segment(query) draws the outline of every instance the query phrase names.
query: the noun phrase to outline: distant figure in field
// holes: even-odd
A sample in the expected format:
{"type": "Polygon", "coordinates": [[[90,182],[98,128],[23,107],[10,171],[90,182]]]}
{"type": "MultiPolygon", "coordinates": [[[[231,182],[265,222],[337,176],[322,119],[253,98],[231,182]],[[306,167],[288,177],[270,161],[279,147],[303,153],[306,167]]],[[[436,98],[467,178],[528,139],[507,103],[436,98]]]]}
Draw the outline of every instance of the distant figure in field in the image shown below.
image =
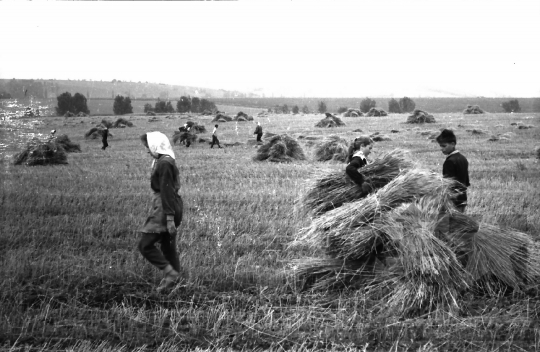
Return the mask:
{"type": "Polygon", "coordinates": [[[102,133],[102,143],[103,145],[101,149],[104,150],[109,146],[107,140],[109,134],[108,129],[108,128],[104,126],[102,133]]]}
{"type": "Polygon", "coordinates": [[[52,130],[51,130],[49,135],[48,137],[48,141],[52,141],[55,137],[56,139],[55,133],[56,135],[56,130],[54,129],[52,130]]]}
{"type": "Polygon", "coordinates": [[[223,148],[220,145],[219,140],[217,134],[218,124],[216,124],[213,131],[212,136],[212,142],[210,148],[213,148],[214,144],[217,144],[220,149],[223,148]]]}
{"type": "Polygon", "coordinates": [[[263,130],[261,124],[260,126],[260,122],[257,122],[257,125],[254,134],[258,135],[257,136],[257,142],[262,142],[261,138],[263,134],[263,130]]]}
{"type": "Polygon", "coordinates": [[[467,203],[467,189],[470,185],[469,180],[468,165],[468,161],[456,148],[457,138],[452,130],[444,129],[436,139],[440,147],[443,154],[447,156],[443,166],[443,177],[453,179],[459,182],[455,189],[459,193],[457,197],[452,200],[457,209],[464,214],[467,203]]]}
{"type": "Polygon", "coordinates": [[[179,191],[180,187],[179,172],[175,162],[175,155],[167,137],[162,132],[149,132],[141,136],[141,141],[154,160],[152,164],[152,171],[150,181],[151,188],[154,193],[153,200],[152,212],[141,229],[141,238],[138,245],[139,251],[151,264],[162,270],[164,277],[157,289],[161,291],[171,286],[180,276],[180,264],[176,247],[177,227],[181,224],[183,212],[183,203],[179,191]],[[160,243],[160,249],[156,248],[156,243],[160,243]]]}

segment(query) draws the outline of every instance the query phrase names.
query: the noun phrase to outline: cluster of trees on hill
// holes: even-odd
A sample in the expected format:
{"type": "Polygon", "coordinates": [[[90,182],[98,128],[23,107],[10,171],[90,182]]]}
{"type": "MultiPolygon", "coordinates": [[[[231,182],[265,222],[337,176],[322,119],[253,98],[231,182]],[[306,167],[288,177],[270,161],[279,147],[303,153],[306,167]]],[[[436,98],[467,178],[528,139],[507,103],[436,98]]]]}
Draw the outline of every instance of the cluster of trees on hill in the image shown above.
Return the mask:
{"type": "Polygon", "coordinates": [[[131,99],[128,97],[124,97],[120,95],[117,95],[114,101],[113,107],[113,111],[115,115],[120,115],[124,114],[133,113],[133,108],[131,103],[131,99]]]}
{"type": "Polygon", "coordinates": [[[87,106],[87,98],[83,95],[79,93],[76,93],[72,96],[70,92],[65,92],[57,97],[57,104],[56,111],[58,115],[63,115],[68,112],[72,113],[77,114],[81,112],[87,114],[91,113],[90,112],[87,106]]]}
{"type": "Polygon", "coordinates": [[[158,100],[153,107],[150,103],[144,104],[144,112],[169,113],[177,112],[182,113],[190,112],[195,113],[200,113],[205,111],[216,111],[217,107],[215,103],[203,98],[203,99],[196,97],[185,96],[181,96],[176,105],[176,111],[175,109],[170,101],[163,101],[159,99],[158,100]]]}

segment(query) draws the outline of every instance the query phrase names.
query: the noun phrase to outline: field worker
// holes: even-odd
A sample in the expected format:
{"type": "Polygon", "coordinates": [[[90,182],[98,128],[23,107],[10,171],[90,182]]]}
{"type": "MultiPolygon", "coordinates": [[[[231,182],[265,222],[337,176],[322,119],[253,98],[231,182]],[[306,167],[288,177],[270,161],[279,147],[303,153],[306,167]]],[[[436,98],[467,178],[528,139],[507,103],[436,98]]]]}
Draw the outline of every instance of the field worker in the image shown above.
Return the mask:
{"type": "Polygon", "coordinates": [[[218,124],[216,124],[213,130],[212,135],[212,142],[210,148],[213,148],[214,144],[217,144],[220,149],[223,148],[220,145],[219,140],[217,136],[217,134],[218,124]]]}
{"type": "Polygon", "coordinates": [[[138,245],[139,251],[153,265],[162,270],[164,277],[159,286],[158,291],[166,289],[172,285],[179,277],[180,264],[176,247],[177,228],[182,221],[183,207],[182,199],[179,193],[180,186],[179,171],[175,163],[175,155],[168,139],[162,132],[149,132],[141,136],[141,140],[148,152],[153,158],[151,178],[151,188],[154,193],[152,211],[141,230],[141,238],[138,245]],[[160,249],[156,248],[156,243],[160,243],[160,249]]]}
{"type": "Polygon", "coordinates": [[[452,200],[457,209],[464,214],[467,203],[467,189],[470,185],[469,181],[468,164],[467,160],[456,148],[457,139],[452,130],[444,129],[436,139],[440,147],[443,154],[447,156],[443,165],[443,177],[453,179],[459,182],[455,190],[459,193],[457,197],[452,200]]]}
{"type": "Polygon", "coordinates": [[[101,149],[104,150],[109,146],[107,140],[109,134],[108,129],[105,125],[102,131],[102,143],[103,145],[101,149]]]}
{"type": "Polygon", "coordinates": [[[366,157],[370,154],[374,144],[374,141],[370,137],[366,136],[361,136],[355,139],[349,148],[348,164],[346,168],[346,173],[357,185],[361,187],[363,192],[367,195],[372,188],[365,182],[364,177],[358,170],[368,164],[366,157]]]}
{"type": "Polygon", "coordinates": [[[56,130],[54,129],[52,130],[51,130],[49,135],[48,137],[48,141],[52,141],[55,137],[56,130]]]}
{"type": "Polygon", "coordinates": [[[263,134],[263,130],[261,124],[260,126],[260,122],[257,122],[257,125],[254,134],[258,135],[257,136],[257,142],[262,142],[261,138],[263,134]]]}

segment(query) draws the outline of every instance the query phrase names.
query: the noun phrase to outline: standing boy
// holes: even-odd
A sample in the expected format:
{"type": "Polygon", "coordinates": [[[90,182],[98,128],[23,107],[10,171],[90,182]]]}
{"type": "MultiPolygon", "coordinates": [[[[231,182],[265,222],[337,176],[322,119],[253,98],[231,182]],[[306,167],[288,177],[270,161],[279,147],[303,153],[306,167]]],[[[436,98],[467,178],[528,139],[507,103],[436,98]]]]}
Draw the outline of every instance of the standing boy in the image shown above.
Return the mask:
{"type": "Polygon", "coordinates": [[[103,147],[102,145],[102,150],[104,150],[109,146],[107,141],[108,135],[108,128],[106,127],[104,127],[102,131],[102,141],[103,147]]]}
{"type": "Polygon", "coordinates": [[[220,149],[223,148],[220,145],[219,140],[217,136],[217,132],[218,124],[216,124],[213,130],[212,136],[212,140],[211,147],[209,148],[213,148],[214,144],[217,144],[220,149]]]}
{"type": "Polygon", "coordinates": [[[257,125],[254,134],[258,135],[257,136],[257,142],[262,142],[261,138],[263,134],[263,130],[261,124],[260,126],[260,122],[257,122],[257,125]]]}
{"type": "Polygon", "coordinates": [[[446,159],[443,165],[443,177],[453,179],[459,182],[456,187],[455,190],[460,193],[453,200],[456,207],[460,212],[464,213],[467,203],[467,189],[470,185],[469,181],[468,164],[467,160],[456,148],[457,139],[452,130],[444,129],[436,139],[440,147],[443,154],[447,155],[446,159]]]}

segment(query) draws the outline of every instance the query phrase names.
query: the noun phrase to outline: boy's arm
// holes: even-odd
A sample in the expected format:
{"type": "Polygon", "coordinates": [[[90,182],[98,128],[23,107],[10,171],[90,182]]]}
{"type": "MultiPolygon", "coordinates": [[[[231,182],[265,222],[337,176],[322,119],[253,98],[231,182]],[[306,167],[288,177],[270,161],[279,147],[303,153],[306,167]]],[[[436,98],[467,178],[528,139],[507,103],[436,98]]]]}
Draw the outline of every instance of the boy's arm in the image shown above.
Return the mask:
{"type": "Polygon", "coordinates": [[[163,213],[169,217],[170,215],[174,216],[175,212],[175,208],[174,204],[175,200],[174,178],[174,174],[173,167],[170,163],[166,162],[158,163],[156,172],[159,174],[160,189],[160,193],[162,204],[163,213]]]}
{"type": "Polygon", "coordinates": [[[443,177],[447,178],[451,178],[456,179],[457,174],[456,169],[454,163],[447,159],[444,163],[443,166],[443,177]]]}

